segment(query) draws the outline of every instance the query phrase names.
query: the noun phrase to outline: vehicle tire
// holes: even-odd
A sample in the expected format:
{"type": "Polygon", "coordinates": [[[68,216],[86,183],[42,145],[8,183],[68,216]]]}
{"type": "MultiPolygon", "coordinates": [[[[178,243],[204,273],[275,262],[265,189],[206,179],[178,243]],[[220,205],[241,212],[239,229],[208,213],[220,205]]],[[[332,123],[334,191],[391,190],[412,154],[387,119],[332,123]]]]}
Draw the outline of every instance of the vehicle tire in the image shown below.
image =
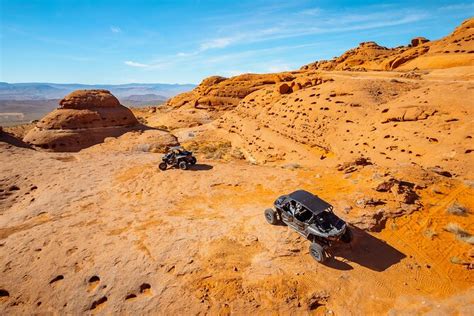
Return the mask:
{"type": "Polygon", "coordinates": [[[310,255],[317,261],[321,263],[325,261],[327,259],[327,255],[323,247],[319,244],[315,242],[312,242],[309,248],[310,255]]]}
{"type": "Polygon", "coordinates": [[[198,160],[194,157],[191,157],[190,159],[190,163],[191,165],[195,165],[197,161],[198,160]]]}
{"type": "Polygon", "coordinates": [[[275,210],[268,208],[270,209],[266,209],[264,213],[265,217],[265,218],[269,224],[274,225],[275,225],[279,222],[278,221],[277,215],[275,210]]]}
{"type": "Polygon", "coordinates": [[[189,167],[188,166],[186,162],[187,161],[180,161],[178,165],[180,169],[185,170],[189,167]]]}
{"type": "Polygon", "coordinates": [[[167,168],[167,164],[164,162],[163,162],[159,164],[159,168],[161,171],[165,171],[167,168]]]}
{"type": "Polygon", "coordinates": [[[347,227],[345,232],[344,233],[341,237],[341,241],[345,243],[350,243],[353,239],[353,235],[351,229],[348,227],[347,227]]]}

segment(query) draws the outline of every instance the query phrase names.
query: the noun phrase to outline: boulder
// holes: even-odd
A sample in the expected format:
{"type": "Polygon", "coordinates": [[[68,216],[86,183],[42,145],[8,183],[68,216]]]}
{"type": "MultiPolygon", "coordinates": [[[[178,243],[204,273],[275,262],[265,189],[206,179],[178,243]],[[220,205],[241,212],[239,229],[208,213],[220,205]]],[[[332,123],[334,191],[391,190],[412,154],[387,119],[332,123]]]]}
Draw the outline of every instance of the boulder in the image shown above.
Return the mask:
{"type": "Polygon", "coordinates": [[[292,88],[286,83],[282,83],[277,86],[277,91],[281,94],[289,94],[293,92],[292,88]]]}
{"type": "Polygon", "coordinates": [[[294,91],[300,90],[302,87],[300,83],[295,81],[294,80],[291,84],[291,89],[294,91]]]}
{"type": "Polygon", "coordinates": [[[429,40],[424,37],[416,37],[411,40],[411,46],[414,47],[421,45],[427,42],[429,42],[429,40]]]}

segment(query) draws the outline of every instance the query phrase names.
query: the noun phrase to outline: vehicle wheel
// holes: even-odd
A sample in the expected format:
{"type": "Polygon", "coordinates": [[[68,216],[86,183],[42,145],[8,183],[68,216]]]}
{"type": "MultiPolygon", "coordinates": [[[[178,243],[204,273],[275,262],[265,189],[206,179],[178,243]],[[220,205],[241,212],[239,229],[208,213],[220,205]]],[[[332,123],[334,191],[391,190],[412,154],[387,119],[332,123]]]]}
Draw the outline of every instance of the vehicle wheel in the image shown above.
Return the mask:
{"type": "Polygon", "coordinates": [[[265,218],[269,224],[274,225],[276,225],[278,222],[277,214],[276,214],[275,210],[271,209],[266,209],[264,213],[265,217],[265,218]]]}
{"type": "Polygon", "coordinates": [[[345,232],[341,237],[341,241],[345,243],[350,243],[353,239],[353,235],[351,229],[348,227],[347,227],[345,232]]]}
{"type": "Polygon", "coordinates": [[[323,262],[328,258],[324,249],[320,244],[314,242],[312,243],[311,244],[309,250],[312,257],[317,261],[322,263],[323,262]]]}
{"type": "Polygon", "coordinates": [[[161,171],[165,171],[167,168],[167,164],[164,162],[163,162],[159,164],[159,168],[161,171]]]}
{"type": "Polygon", "coordinates": [[[188,166],[186,162],[187,161],[180,161],[178,165],[180,169],[185,170],[189,167],[188,166]]]}
{"type": "Polygon", "coordinates": [[[191,165],[195,165],[197,161],[198,160],[194,157],[190,158],[190,163],[191,165]]]}

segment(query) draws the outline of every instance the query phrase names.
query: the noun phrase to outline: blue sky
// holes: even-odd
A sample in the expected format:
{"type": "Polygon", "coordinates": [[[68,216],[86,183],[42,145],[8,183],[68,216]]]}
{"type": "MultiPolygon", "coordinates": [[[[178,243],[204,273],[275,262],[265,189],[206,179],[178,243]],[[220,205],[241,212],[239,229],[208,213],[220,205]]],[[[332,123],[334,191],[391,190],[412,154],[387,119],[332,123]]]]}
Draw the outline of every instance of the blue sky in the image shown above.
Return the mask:
{"type": "Polygon", "coordinates": [[[249,72],[265,73],[294,69],[319,59],[329,59],[355,46],[360,42],[373,40],[382,45],[390,47],[407,44],[412,37],[419,36],[436,39],[448,34],[465,19],[474,16],[474,3],[470,1],[313,1],[301,0],[267,1],[258,0],[216,1],[102,0],[39,0],[35,1],[0,0],[0,81],[15,82],[94,83],[112,84],[138,82],[143,83],[198,83],[205,77],[216,74],[226,76],[249,72]]]}

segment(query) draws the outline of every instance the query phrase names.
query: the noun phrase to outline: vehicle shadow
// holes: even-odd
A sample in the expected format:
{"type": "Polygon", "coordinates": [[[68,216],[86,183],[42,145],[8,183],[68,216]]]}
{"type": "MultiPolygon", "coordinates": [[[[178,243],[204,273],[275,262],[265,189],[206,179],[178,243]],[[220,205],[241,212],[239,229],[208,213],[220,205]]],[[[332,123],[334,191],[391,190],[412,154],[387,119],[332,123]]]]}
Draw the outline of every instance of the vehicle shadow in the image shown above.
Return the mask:
{"type": "Polygon", "coordinates": [[[194,171],[205,171],[213,169],[213,167],[212,165],[204,164],[198,164],[200,163],[196,164],[191,166],[189,166],[189,170],[194,171]]]}
{"type": "Polygon", "coordinates": [[[335,246],[331,251],[333,255],[325,264],[326,266],[341,270],[349,270],[354,268],[348,262],[353,262],[365,267],[374,271],[380,272],[384,271],[393,265],[401,261],[406,255],[387,243],[377,238],[362,230],[355,227],[351,227],[354,237],[353,242],[349,245],[343,245],[335,246]],[[342,261],[335,257],[343,258],[342,261]]]}

